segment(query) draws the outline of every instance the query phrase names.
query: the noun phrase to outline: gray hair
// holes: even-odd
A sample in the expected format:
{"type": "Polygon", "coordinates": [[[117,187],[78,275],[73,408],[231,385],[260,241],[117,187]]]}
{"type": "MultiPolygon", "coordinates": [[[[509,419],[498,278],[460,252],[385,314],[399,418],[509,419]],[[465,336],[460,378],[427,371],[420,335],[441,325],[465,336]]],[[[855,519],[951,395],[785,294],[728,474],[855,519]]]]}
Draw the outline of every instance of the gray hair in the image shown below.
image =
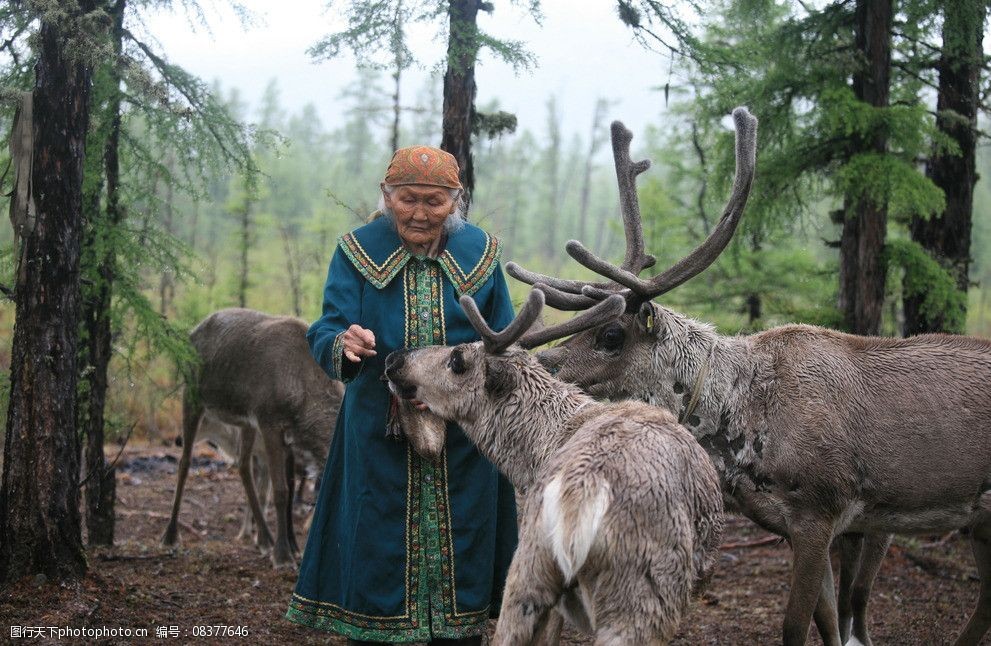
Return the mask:
{"type": "MultiPolygon", "coordinates": [[[[445,233],[455,233],[459,231],[463,228],[466,221],[465,212],[466,208],[463,189],[448,189],[451,197],[455,201],[456,205],[455,210],[445,219],[444,226],[445,233]]],[[[389,209],[385,205],[384,195],[380,195],[378,203],[378,210],[394,224],[394,213],[389,209]]],[[[381,190],[385,193],[391,194],[396,187],[393,185],[383,185],[381,190]]]]}

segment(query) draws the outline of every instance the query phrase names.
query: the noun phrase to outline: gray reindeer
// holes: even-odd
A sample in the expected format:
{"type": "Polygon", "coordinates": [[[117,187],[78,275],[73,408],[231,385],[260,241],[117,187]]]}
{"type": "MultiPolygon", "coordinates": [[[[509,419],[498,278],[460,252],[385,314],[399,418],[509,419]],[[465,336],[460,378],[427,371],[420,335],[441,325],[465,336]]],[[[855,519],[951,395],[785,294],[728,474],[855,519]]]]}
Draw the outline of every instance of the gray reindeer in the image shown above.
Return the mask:
{"type": "Polygon", "coordinates": [[[617,295],[562,325],[526,333],[544,304],[543,292],[533,290],[517,318],[498,335],[488,328],[471,297],[462,297],[461,304],[483,341],[451,347],[434,347],[391,353],[386,360],[386,374],[395,395],[422,400],[435,415],[457,422],[482,452],[511,480],[522,502],[520,542],[510,568],[494,640],[497,645],[557,642],[563,616],[596,637],[596,645],[665,644],[673,635],[697,585],[706,578],[715,558],[722,527],[722,507],[717,474],[704,451],[668,411],[638,402],[601,404],[572,386],[554,378],[525,349],[617,317],[624,309],[624,300],[617,295]]]}
{"type": "Polygon", "coordinates": [[[618,267],[598,259],[576,240],[567,243],[568,254],[610,281],[592,284],[549,278],[508,263],[506,271],[526,283],[543,283],[549,305],[579,311],[619,292],[628,303],[622,318],[578,335],[541,354],[540,361],[560,377],[599,397],[642,399],[676,410],[714,462],[721,478],[725,503],[771,531],[788,538],[794,551],[793,575],[784,624],[784,644],[804,644],[813,614],[825,644],[871,644],[866,623],[867,597],[891,533],[933,533],[968,528],[981,579],[978,604],[956,644],[977,644],[991,623],[991,480],[991,389],[991,342],[962,336],[925,335],[904,339],[861,337],[807,325],[787,325],[749,336],[722,337],[709,326],[650,302],[704,270],[727,245],[740,219],[753,175],[755,119],[737,108],[737,174],[730,203],[711,235],[693,253],[650,280],[639,279],[639,272],[655,263],[645,252],[634,178],[649,166],[648,162],[629,163],[629,132],[618,122],[612,128],[628,247],[623,264],[618,267]],[[828,551],[832,539],[840,538],[842,627],[838,631],[828,551]]]}
{"type": "Polygon", "coordinates": [[[344,390],[343,383],[330,379],[312,358],[305,337],[308,324],[294,317],[274,316],[247,309],[231,308],[218,311],[204,319],[189,335],[200,359],[199,370],[185,389],[183,403],[183,444],[171,517],[162,539],[163,545],[174,545],[178,538],[178,514],[198,428],[204,419],[240,428],[237,462],[249,506],[257,527],[259,547],[265,550],[271,547],[271,557],[275,567],[292,567],[299,552],[292,526],[290,477],[295,454],[322,471],[344,390]],[[274,543],[264,518],[253,481],[251,465],[256,435],[261,435],[276,513],[276,537],[274,543]]]}

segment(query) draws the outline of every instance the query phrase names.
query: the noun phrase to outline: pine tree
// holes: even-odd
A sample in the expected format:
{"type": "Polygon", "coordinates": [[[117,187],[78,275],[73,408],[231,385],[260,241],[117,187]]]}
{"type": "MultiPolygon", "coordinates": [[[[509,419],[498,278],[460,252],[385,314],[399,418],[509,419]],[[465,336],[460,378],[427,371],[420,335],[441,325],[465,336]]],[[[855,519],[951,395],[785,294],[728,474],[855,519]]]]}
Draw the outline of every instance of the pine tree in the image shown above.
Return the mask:
{"type": "Polygon", "coordinates": [[[29,103],[22,103],[20,115],[30,130],[30,181],[19,185],[15,200],[27,208],[18,211],[19,260],[15,286],[16,322],[12,348],[10,397],[6,428],[3,479],[0,488],[0,584],[8,584],[27,574],[43,574],[58,581],[81,578],[87,568],[82,548],[79,508],[79,440],[76,432],[77,340],[80,317],[79,267],[82,226],[82,198],[83,164],[89,115],[89,92],[94,63],[102,49],[106,17],[94,0],[55,3],[33,2],[26,7],[39,22],[35,86],[29,103]]]}
{"type": "Polygon", "coordinates": [[[954,280],[963,312],[927,306],[931,285],[921,285],[921,291],[912,291],[907,281],[904,288],[905,335],[927,332],[958,332],[962,330],[968,289],[974,192],[976,181],[977,115],[981,107],[981,78],[984,65],[982,46],[987,9],[985,0],[961,0],[943,3],[942,46],[935,64],[938,74],[936,127],[953,145],[951,150],[941,145],[935,145],[926,167],[926,174],[944,193],[946,204],[942,212],[928,218],[914,216],[910,224],[911,239],[948,270],[954,280]]]}
{"type": "MultiPolygon", "coordinates": [[[[518,41],[497,39],[479,29],[477,21],[479,11],[490,13],[495,9],[493,3],[480,0],[389,0],[385,2],[360,0],[349,4],[346,12],[347,28],[322,38],[309,50],[312,56],[319,59],[337,57],[343,49],[349,49],[364,66],[383,67],[391,64],[396,89],[392,95],[394,120],[392,146],[398,145],[399,84],[402,71],[417,62],[406,45],[405,30],[412,23],[435,23],[447,34],[446,72],[444,78],[442,123],[440,147],[454,155],[460,165],[461,181],[469,201],[474,188],[474,170],[471,152],[471,137],[483,131],[490,135],[515,129],[515,117],[506,113],[487,115],[475,112],[476,89],[474,70],[479,53],[484,48],[491,50],[496,56],[515,67],[526,67],[532,64],[532,57],[518,41]],[[388,52],[388,62],[380,61],[381,52],[388,52]],[[447,30],[437,23],[446,18],[447,30]]],[[[526,7],[539,20],[539,0],[531,0],[526,7]]]]}
{"type": "MultiPolygon", "coordinates": [[[[746,104],[759,119],[758,174],[743,226],[779,227],[788,222],[813,221],[820,217],[823,201],[839,205],[831,214],[841,229],[839,241],[830,244],[839,249],[838,294],[842,328],[862,334],[896,331],[896,320],[882,328],[882,306],[891,286],[888,275],[900,271],[933,278],[940,273],[901,265],[921,257],[904,249],[905,224],[913,218],[927,219],[944,208],[943,192],[919,170],[917,161],[946,144],[935,128],[924,100],[917,71],[921,54],[912,41],[933,25],[934,5],[920,0],[836,2],[813,6],[807,3],[780,3],[769,0],[731,0],[697,33],[648,2],[626,3],[622,18],[648,40],[666,43],[681,56],[699,87],[691,112],[700,122],[716,120],[735,105],[746,104]]],[[[718,168],[725,171],[731,150],[723,146],[718,168]]],[[[940,307],[949,310],[958,307],[951,299],[940,299],[940,307]]]]}

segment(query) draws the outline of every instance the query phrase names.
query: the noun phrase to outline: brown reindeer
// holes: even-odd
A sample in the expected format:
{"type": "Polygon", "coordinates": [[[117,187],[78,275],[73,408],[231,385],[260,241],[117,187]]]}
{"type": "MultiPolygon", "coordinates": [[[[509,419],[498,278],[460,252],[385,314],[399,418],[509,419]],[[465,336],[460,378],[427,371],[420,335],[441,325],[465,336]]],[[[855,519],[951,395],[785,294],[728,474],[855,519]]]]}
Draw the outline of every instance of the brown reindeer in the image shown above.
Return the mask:
{"type": "Polygon", "coordinates": [[[289,479],[295,453],[322,471],[344,390],[343,384],[330,378],[312,358],[305,337],[308,324],[294,317],[274,316],[247,309],[231,308],[218,311],[204,319],[189,335],[200,361],[198,372],[186,386],[183,402],[183,444],[171,517],[162,539],[164,545],[174,545],[178,538],[178,514],[198,427],[204,418],[239,428],[238,466],[248,503],[257,525],[259,547],[270,550],[275,567],[293,567],[299,552],[292,529],[291,484],[289,479]],[[274,544],[263,515],[252,478],[251,460],[257,435],[261,436],[276,512],[276,537],[274,544]]]}
{"type": "MultiPolygon", "coordinates": [[[[513,344],[519,338],[521,347],[533,347],[555,335],[554,328],[522,335],[538,315],[545,297],[535,289],[516,319],[498,335],[488,328],[471,297],[462,296],[461,303],[483,341],[450,347],[433,347],[391,353],[386,361],[386,373],[393,393],[425,402],[433,413],[458,423],[475,444],[512,482],[522,502],[520,541],[509,571],[493,644],[503,646],[558,641],[561,615],[595,636],[597,645],[662,644],[671,639],[697,585],[706,579],[715,559],[721,531],[722,506],[717,473],[703,450],[668,411],[638,402],[601,403],[551,376],[534,357],[513,344]]],[[[625,305],[618,295],[567,323],[572,326],[592,326],[621,314],[625,305]]]]}
{"type": "MultiPolygon", "coordinates": [[[[711,236],[687,257],[650,280],[637,277],[654,259],[644,253],[634,180],[648,163],[629,164],[629,133],[619,123],[612,126],[628,245],[625,262],[618,268],[595,257],[575,240],[567,244],[569,254],[610,281],[591,285],[536,275],[509,263],[508,273],[528,283],[547,282],[548,303],[566,309],[581,309],[619,292],[627,300],[626,314],[618,320],[583,333],[540,355],[541,361],[561,377],[600,397],[644,399],[680,412],[680,417],[712,458],[721,477],[725,502],[762,526],[789,539],[794,551],[792,582],[784,620],[784,644],[804,644],[813,612],[826,644],[838,644],[828,548],[835,536],[845,543],[846,602],[854,601],[853,635],[848,643],[870,643],[865,622],[867,594],[891,533],[933,533],[965,528],[970,532],[981,581],[978,604],[956,644],[977,644],[991,623],[991,515],[987,493],[991,486],[991,389],[991,342],[962,336],[925,335],[904,339],[860,337],[808,325],[788,325],[749,336],[722,337],[710,327],[649,301],[703,271],[726,246],[740,218],[753,174],[753,118],[737,109],[737,175],[730,204],[711,236]],[[858,565],[859,537],[866,541],[858,565]]],[[[844,621],[844,638],[850,633],[849,621],[844,621]]]]}

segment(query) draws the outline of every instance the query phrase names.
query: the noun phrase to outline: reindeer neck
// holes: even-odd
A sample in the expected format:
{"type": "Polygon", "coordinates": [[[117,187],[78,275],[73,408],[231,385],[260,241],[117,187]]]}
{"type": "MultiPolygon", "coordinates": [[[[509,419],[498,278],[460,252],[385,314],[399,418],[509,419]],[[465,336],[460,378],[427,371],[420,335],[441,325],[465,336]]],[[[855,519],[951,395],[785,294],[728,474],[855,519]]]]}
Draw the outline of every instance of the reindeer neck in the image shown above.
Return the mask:
{"type": "Polygon", "coordinates": [[[577,428],[571,422],[578,412],[595,403],[593,399],[582,393],[575,387],[551,377],[543,368],[536,367],[528,363],[522,364],[517,388],[503,399],[496,401],[474,422],[465,429],[488,459],[507,476],[517,490],[527,490],[543,467],[555,452],[569,440],[577,428]]]}
{"type": "Polygon", "coordinates": [[[727,337],[718,335],[709,327],[698,324],[680,346],[685,350],[674,361],[674,376],[677,384],[683,384],[684,391],[680,395],[679,420],[693,435],[709,455],[725,487],[731,490],[742,474],[751,479],[762,459],[761,450],[762,442],[745,414],[749,401],[750,385],[760,370],[747,337],[727,337]]]}
{"type": "Polygon", "coordinates": [[[672,368],[675,390],[680,395],[679,418],[694,432],[701,422],[707,418],[710,426],[717,426],[724,412],[736,404],[734,389],[748,371],[750,359],[746,337],[727,337],[719,335],[711,327],[683,316],[679,321],[681,327],[673,331],[675,335],[672,368]]]}

